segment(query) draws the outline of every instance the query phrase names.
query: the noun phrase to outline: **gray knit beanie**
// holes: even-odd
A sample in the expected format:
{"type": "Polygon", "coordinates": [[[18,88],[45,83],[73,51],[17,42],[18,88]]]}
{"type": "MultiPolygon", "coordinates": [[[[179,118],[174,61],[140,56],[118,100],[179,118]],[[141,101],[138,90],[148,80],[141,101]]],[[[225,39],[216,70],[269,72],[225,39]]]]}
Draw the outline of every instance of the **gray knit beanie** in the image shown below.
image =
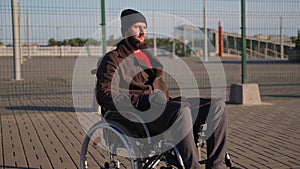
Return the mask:
{"type": "Polygon", "coordinates": [[[122,11],[121,16],[121,31],[123,36],[124,34],[127,30],[128,30],[131,25],[137,22],[144,22],[146,25],[147,27],[147,22],[145,16],[141,13],[135,10],[131,9],[126,9],[122,11]]]}

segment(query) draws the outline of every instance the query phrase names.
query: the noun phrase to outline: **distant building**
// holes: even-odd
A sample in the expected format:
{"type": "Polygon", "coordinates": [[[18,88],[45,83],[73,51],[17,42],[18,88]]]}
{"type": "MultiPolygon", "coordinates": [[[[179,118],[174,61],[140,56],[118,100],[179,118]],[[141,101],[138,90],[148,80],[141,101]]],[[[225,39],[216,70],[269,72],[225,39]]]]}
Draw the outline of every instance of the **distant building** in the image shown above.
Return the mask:
{"type": "MultiPolygon", "coordinates": [[[[204,45],[204,29],[190,25],[183,25],[175,27],[175,38],[183,43],[188,46],[189,49],[183,49],[186,51],[187,50],[189,53],[193,51],[194,52],[199,55],[203,55],[204,45]]],[[[208,35],[207,33],[208,41],[208,53],[214,53],[216,52],[215,47],[215,37],[214,30],[210,29],[207,29],[208,35]]]]}

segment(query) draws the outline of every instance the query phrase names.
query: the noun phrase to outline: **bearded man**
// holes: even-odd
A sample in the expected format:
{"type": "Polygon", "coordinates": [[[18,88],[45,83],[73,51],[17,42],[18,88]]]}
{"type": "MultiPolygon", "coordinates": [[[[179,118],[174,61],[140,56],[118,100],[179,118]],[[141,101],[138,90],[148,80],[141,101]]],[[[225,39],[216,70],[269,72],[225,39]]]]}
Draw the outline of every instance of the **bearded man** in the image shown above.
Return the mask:
{"type": "MultiPolygon", "coordinates": [[[[97,72],[96,97],[98,102],[102,109],[103,116],[108,110],[117,113],[123,111],[129,111],[136,112],[149,118],[145,120],[151,136],[155,136],[162,133],[173,126],[172,125],[177,124],[176,128],[172,127],[174,136],[182,138],[175,145],[179,149],[186,169],[199,169],[200,165],[198,161],[198,150],[196,145],[202,125],[208,116],[209,112],[212,112],[213,120],[212,124],[208,124],[208,126],[214,126],[214,131],[207,141],[207,153],[208,157],[206,165],[206,168],[223,168],[223,163],[226,151],[227,123],[227,117],[224,111],[225,104],[223,99],[212,99],[196,98],[184,99],[172,98],[169,94],[168,89],[163,79],[163,66],[157,57],[153,55],[147,47],[146,40],[147,21],[143,14],[133,9],[124,9],[121,14],[121,31],[124,39],[120,41],[115,49],[107,53],[100,62],[97,72]],[[193,124],[191,118],[195,118],[193,124]],[[160,112],[159,116],[156,112],[160,112]]],[[[122,124],[130,130],[132,130],[142,135],[143,131],[137,123],[128,120],[122,124]]]]}

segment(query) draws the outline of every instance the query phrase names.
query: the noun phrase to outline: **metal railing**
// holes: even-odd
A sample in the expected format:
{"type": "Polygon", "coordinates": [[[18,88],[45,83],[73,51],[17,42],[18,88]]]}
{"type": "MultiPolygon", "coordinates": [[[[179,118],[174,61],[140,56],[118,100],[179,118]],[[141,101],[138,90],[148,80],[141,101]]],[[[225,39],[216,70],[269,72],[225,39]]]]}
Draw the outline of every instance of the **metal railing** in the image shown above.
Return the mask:
{"type": "MultiPolygon", "coordinates": [[[[98,46],[91,46],[87,47],[77,46],[33,46],[27,47],[29,46],[23,46],[22,49],[22,57],[66,57],[87,56],[100,56],[102,53],[102,47],[98,46]]],[[[13,47],[9,46],[10,47],[3,46],[1,47],[0,48],[0,57],[12,57],[13,55],[13,47]]]]}
{"type": "MultiPolygon", "coordinates": [[[[268,60],[279,59],[288,59],[289,56],[285,54],[284,57],[285,58],[281,58],[281,53],[277,51],[275,51],[271,49],[266,48],[264,53],[263,53],[253,50],[247,48],[246,50],[246,54],[247,58],[264,59],[268,60]]],[[[227,56],[237,56],[241,57],[242,52],[239,50],[228,48],[227,51],[227,56]]]]}

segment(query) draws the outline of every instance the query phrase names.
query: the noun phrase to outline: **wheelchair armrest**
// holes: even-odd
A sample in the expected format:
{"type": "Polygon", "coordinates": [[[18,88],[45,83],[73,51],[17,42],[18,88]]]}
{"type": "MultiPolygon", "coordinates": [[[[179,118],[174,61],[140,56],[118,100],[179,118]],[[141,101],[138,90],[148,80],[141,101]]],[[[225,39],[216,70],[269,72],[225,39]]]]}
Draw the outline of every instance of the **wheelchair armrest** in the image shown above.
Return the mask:
{"type": "Polygon", "coordinates": [[[97,73],[97,69],[92,69],[91,72],[92,75],[95,75],[97,73]]]}

